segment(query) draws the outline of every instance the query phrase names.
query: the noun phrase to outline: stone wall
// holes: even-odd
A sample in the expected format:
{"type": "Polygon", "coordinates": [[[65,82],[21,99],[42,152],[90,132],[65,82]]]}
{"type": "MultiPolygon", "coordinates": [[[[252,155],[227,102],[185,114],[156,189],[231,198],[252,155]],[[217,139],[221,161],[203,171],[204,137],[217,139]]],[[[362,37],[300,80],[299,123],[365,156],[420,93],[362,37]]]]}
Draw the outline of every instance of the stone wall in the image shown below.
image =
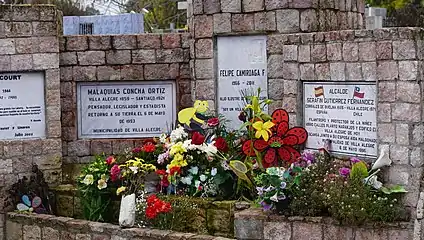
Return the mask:
{"type": "Polygon", "coordinates": [[[6,240],[13,240],[39,239],[44,240],[68,240],[72,239],[81,240],[127,240],[131,239],[168,240],[181,240],[185,239],[200,240],[227,240],[226,238],[220,237],[216,237],[205,235],[199,235],[188,233],[183,233],[161,230],[142,228],[136,228],[122,229],[116,225],[95,222],[91,222],[63,217],[57,217],[49,215],[34,215],[10,213],[7,215],[6,228],[6,240]]]}
{"type": "Polygon", "coordinates": [[[236,214],[235,227],[235,235],[238,240],[275,240],[279,239],[288,240],[292,239],[299,240],[339,240],[343,239],[350,240],[402,240],[423,239],[418,236],[415,239],[412,233],[414,226],[410,223],[383,224],[377,225],[370,224],[362,227],[344,226],[339,225],[331,219],[316,217],[305,218],[301,217],[291,217],[287,218],[282,216],[270,215],[265,214],[260,210],[249,209],[236,214]]]}
{"type": "Polygon", "coordinates": [[[139,35],[64,36],[60,38],[60,71],[61,87],[60,98],[62,106],[61,110],[63,151],[63,182],[72,182],[79,173],[81,165],[91,161],[94,154],[114,154],[121,153],[127,148],[132,148],[141,143],[140,139],[125,139],[115,140],[111,139],[91,140],[78,139],[77,130],[77,99],[76,86],[78,82],[130,81],[173,80],[177,81],[177,104],[180,108],[192,106],[191,94],[189,60],[189,34],[143,34],[139,35]]]}
{"type": "Polygon", "coordinates": [[[49,183],[60,183],[61,177],[62,152],[60,106],[60,92],[59,47],[57,21],[58,17],[55,8],[51,6],[36,6],[32,7],[22,6],[8,6],[0,5],[0,72],[43,72],[45,77],[44,87],[46,134],[44,139],[16,141],[0,141],[0,240],[3,236],[4,216],[2,212],[7,211],[5,204],[6,192],[18,179],[31,173],[32,163],[36,163],[43,172],[49,183]]]}

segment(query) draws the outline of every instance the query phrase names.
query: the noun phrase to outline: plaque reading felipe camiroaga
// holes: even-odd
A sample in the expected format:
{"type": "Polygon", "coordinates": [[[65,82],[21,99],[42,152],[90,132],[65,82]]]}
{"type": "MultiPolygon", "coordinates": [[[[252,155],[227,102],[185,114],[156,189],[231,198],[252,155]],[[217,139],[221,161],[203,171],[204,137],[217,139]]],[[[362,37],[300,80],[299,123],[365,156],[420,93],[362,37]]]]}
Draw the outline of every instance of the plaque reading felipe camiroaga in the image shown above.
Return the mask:
{"type": "Polygon", "coordinates": [[[45,138],[46,131],[45,116],[44,72],[35,72],[33,73],[0,73],[0,140],[32,139],[45,138]]]}
{"type": "Polygon", "coordinates": [[[148,81],[143,82],[79,83],[77,92],[78,102],[78,134],[80,138],[138,138],[159,136],[164,132],[171,128],[176,119],[176,91],[175,82],[171,81],[162,81],[158,82],[148,81]]]}
{"type": "Polygon", "coordinates": [[[378,147],[377,144],[377,104],[376,99],[377,93],[375,83],[358,82],[338,83],[314,82],[304,83],[304,125],[309,135],[306,147],[312,149],[318,149],[322,148],[327,140],[331,140],[330,150],[335,153],[373,158],[377,156],[378,147]]]}

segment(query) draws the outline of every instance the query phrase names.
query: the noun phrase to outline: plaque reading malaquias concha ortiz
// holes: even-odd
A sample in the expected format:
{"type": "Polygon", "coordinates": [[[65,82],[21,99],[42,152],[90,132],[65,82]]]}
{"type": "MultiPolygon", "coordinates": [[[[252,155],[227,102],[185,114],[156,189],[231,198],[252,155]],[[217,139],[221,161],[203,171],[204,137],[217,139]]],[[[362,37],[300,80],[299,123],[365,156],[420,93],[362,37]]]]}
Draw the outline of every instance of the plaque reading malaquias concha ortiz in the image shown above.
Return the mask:
{"type": "Polygon", "coordinates": [[[176,91],[175,82],[171,81],[164,81],[156,82],[151,81],[147,82],[133,82],[81,83],[77,85],[78,115],[78,134],[79,138],[136,138],[153,137],[158,136],[168,129],[175,123],[176,115],[176,91]]]}
{"type": "Polygon", "coordinates": [[[377,99],[376,83],[358,82],[345,82],[341,83],[325,82],[306,82],[303,84],[304,104],[304,125],[309,134],[306,148],[313,149],[318,149],[322,148],[327,140],[331,140],[331,145],[330,152],[341,154],[373,158],[377,156],[378,149],[377,142],[377,117],[376,113],[377,99]]]}
{"type": "Polygon", "coordinates": [[[0,73],[0,140],[34,139],[41,138],[45,138],[46,133],[45,114],[44,73],[40,72],[35,72],[31,73],[0,73]]]}

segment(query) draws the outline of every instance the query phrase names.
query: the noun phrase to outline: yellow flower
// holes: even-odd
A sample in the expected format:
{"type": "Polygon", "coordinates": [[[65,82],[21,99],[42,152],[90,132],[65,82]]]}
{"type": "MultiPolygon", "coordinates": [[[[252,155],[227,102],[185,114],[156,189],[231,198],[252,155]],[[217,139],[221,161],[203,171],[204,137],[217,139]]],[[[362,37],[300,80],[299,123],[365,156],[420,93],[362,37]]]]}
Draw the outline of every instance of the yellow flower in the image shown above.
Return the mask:
{"type": "Polygon", "coordinates": [[[170,151],[170,155],[172,156],[176,154],[181,154],[187,151],[186,150],[183,146],[183,143],[182,142],[178,142],[178,143],[172,146],[170,151]]]}
{"type": "Polygon", "coordinates": [[[173,167],[184,167],[188,165],[187,161],[183,158],[183,155],[179,154],[175,154],[173,159],[168,166],[168,169],[171,169],[173,167]]]}
{"type": "Polygon", "coordinates": [[[126,191],[126,187],[122,186],[123,187],[119,187],[116,192],[117,195],[120,195],[121,193],[126,191]]]}
{"type": "Polygon", "coordinates": [[[253,128],[257,130],[256,131],[255,137],[259,139],[259,138],[263,137],[263,139],[268,142],[269,136],[271,134],[271,130],[270,130],[274,125],[274,123],[270,121],[268,121],[264,123],[262,121],[258,121],[253,124],[253,128]]]}

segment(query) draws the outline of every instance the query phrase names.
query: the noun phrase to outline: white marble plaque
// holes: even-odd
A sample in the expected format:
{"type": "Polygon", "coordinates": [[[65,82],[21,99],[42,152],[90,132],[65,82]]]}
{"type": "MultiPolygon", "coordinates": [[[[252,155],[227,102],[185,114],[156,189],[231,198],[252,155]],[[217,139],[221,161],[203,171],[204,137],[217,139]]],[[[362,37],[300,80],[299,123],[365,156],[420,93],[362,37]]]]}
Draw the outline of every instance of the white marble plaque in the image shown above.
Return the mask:
{"type": "Polygon", "coordinates": [[[80,138],[134,138],[153,137],[158,136],[169,129],[175,123],[176,117],[176,89],[174,81],[161,81],[159,82],[148,81],[144,82],[94,83],[79,83],[77,95],[78,101],[78,134],[80,138]]]}
{"type": "Polygon", "coordinates": [[[45,138],[46,131],[45,114],[44,74],[40,72],[36,72],[32,73],[0,73],[0,140],[34,139],[39,138],[45,138]]]}
{"type": "Polygon", "coordinates": [[[308,140],[306,144],[306,148],[313,149],[318,149],[323,148],[326,140],[331,140],[331,152],[352,156],[353,155],[373,158],[377,156],[378,147],[377,144],[377,92],[375,83],[362,83],[358,82],[340,83],[316,82],[309,82],[303,84],[304,96],[304,124],[305,128],[308,132],[308,140]]]}
{"type": "Polygon", "coordinates": [[[235,37],[218,37],[217,41],[218,61],[218,112],[231,121],[228,126],[231,129],[239,129],[241,122],[237,117],[245,104],[241,92],[246,91],[251,94],[256,93],[258,88],[261,88],[261,99],[267,98],[267,68],[266,45],[266,36],[237,36],[235,37]]]}

